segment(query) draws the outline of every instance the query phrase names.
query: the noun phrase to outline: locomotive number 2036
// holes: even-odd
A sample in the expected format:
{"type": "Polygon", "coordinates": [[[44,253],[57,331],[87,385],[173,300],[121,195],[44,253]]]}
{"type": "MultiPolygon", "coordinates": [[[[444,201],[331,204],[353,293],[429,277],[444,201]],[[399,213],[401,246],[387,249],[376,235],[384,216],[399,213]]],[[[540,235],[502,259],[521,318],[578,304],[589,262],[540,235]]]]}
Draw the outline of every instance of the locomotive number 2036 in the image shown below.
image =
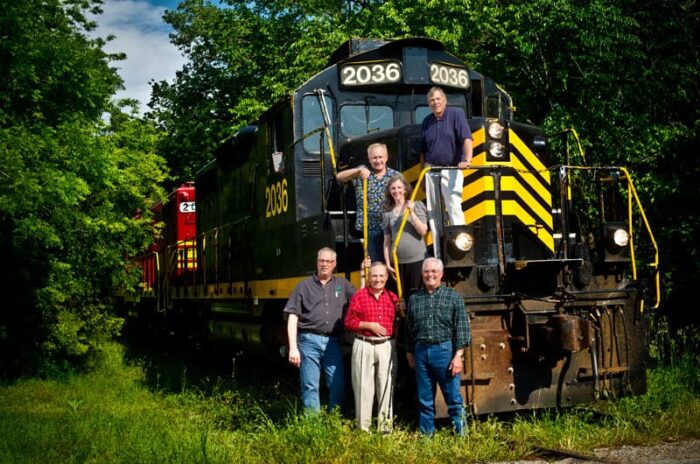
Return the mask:
{"type": "Polygon", "coordinates": [[[288,208],[289,199],[287,186],[288,184],[286,178],[280,181],[266,187],[265,191],[266,205],[266,210],[265,217],[269,218],[282,213],[287,212],[288,208]]]}
{"type": "Polygon", "coordinates": [[[348,86],[352,86],[374,84],[385,84],[397,82],[401,79],[401,68],[398,62],[386,61],[384,62],[379,62],[363,64],[351,64],[344,66],[341,70],[341,84],[348,86]]]}
{"type": "Polygon", "coordinates": [[[430,66],[431,79],[432,83],[467,89],[469,86],[469,80],[468,71],[464,68],[442,64],[432,63],[430,66]]]}

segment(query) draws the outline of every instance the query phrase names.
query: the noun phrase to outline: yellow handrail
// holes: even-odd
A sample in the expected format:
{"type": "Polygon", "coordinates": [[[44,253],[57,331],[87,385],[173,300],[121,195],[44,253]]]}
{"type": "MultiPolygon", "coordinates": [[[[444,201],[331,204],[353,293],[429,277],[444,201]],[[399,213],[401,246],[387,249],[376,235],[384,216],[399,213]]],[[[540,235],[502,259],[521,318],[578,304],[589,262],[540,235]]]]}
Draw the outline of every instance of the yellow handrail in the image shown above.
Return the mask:
{"type": "MultiPolygon", "coordinates": [[[[627,179],[629,192],[633,195],[646,229],[654,248],[654,261],[648,265],[654,269],[654,274],[656,297],[655,305],[650,309],[657,309],[660,304],[660,285],[659,262],[659,254],[658,247],[653,234],[635,187],[631,177],[626,168],[620,167],[619,169],[624,172],[627,179]]],[[[632,265],[633,279],[636,279],[636,263],[634,257],[632,222],[632,205],[631,196],[628,194],[628,214],[630,231],[630,247],[632,259],[632,265]]],[[[644,300],[641,301],[640,311],[643,312],[644,306],[644,300]]]]}
{"type": "MultiPolygon", "coordinates": [[[[657,244],[633,182],[631,176],[626,168],[617,166],[608,166],[602,167],[562,165],[564,169],[593,171],[598,170],[618,170],[624,173],[627,181],[628,191],[632,194],[628,196],[628,212],[629,234],[630,239],[629,244],[632,272],[632,279],[637,280],[637,271],[636,260],[633,237],[633,205],[636,204],[654,249],[654,261],[648,265],[654,269],[654,278],[656,298],[654,306],[650,309],[657,309],[660,304],[660,294],[659,253],[657,244]],[[635,204],[631,201],[634,196],[635,204]]],[[[644,311],[644,300],[641,301],[640,311],[644,311]]]]}
{"type": "MultiPolygon", "coordinates": [[[[369,255],[368,250],[368,197],[367,199],[368,182],[366,178],[362,178],[363,194],[363,246],[364,256],[365,260],[369,255]]],[[[365,284],[368,285],[369,273],[369,269],[365,267],[364,271],[365,277],[365,284]]]]}
{"type": "Polygon", "coordinates": [[[334,149],[332,137],[329,128],[331,124],[327,106],[325,102],[325,91],[322,89],[316,89],[315,91],[317,95],[321,109],[322,117],[324,122],[323,126],[325,131],[329,147],[329,151],[331,159],[332,168],[334,173],[337,172],[335,151],[334,149]]]}
{"type": "MultiPolygon", "coordinates": [[[[392,258],[396,275],[397,290],[399,299],[402,299],[402,288],[399,267],[398,263],[397,248],[408,218],[409,214],[408,208],[405,208],[404,211],[396,238],[392,241],[392,258]]],[[[428,172],[434,169],[443,169],[438,167],[425,167],[419,175],[416,185],[420,186],[422,181],[426,174],[428,172]]],[[[415,198],[419,189],[418,186],[413,191],[411,195],[410,201],[415,201],[415,198]]]]}

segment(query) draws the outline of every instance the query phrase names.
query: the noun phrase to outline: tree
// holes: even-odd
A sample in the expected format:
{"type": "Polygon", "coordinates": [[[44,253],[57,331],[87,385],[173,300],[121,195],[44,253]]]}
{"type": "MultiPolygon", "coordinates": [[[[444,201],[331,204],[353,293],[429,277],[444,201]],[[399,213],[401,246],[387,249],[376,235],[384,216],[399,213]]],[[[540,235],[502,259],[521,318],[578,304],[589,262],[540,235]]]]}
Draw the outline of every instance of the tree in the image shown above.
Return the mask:
{"type": "Polygon", "coordinates": [[[592,0],[545,0],[473,2],[468,1],[394,0],[361,2],[277,1],[258,2],[226,0],[224,9],[202,0],[187,0],[165,18],[175,29],[173,40],[190,60],[172,83],[157,83],[154,87],[153,114],[169,133],[159,151],[167,158],[175,176],[188,181],[196,169],[209,159],[215,146],[322,67],[328,54],[349,37],[398,38],[421,35],[438,39],[477,70],[496,79],[513,96],[519,110],[515,117],[546,128],[553,153],[563,151],[558,133],[573,126],[581,134],[588,164],[631,166],[661,247],[661,258],[667,289],[666,306],[679,314],[693,292],[693,282],[700,278],[697,250],[691,237],[698,236],[698,210],[696,206],[694,180],[700,166],[691,154],[700,141],[698,135],[699,69],[698,24],[700,16],[696,3],[679,0],[592,0]]]}
{"type": "Polygon", "coordinates": [[[85,11],[99,12],[99,0],[31,0],[7,3],[0,12],[0,178],[0,244],[4,259],[0,279],[4,301],[0,315],[0,371],[8,375],[39,369],[47,371],[84,364],[98,355],[101,343],[118,333],[121,321],[114,316],[110,300],[114,283],[122,281],[125,253],[141,248],[150,235],[150,220],[132,218],[135,207],[144,207],[149,197],[162,197],[163,163],[153,150],[158,136],[153,124],[139,120],[109,102],[121,81],[109,64],[116,56],[103,53],[104,40],[87,38],[86,33],[95,25],[85,20],[85,11]],[[112,112],[109,125],[101,119],[104,112],[112,112]]]}

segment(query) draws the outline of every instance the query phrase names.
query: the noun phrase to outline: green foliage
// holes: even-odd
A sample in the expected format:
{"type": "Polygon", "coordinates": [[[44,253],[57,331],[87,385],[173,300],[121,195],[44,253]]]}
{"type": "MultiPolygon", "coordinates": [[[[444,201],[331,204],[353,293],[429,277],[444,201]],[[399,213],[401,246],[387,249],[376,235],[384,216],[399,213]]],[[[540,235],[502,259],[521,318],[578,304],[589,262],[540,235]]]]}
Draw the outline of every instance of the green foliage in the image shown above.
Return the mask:
{"type": "Polygon", "coordinates": [[[278,391],[276,387],[258,386],[231,388],[216,381],[207,394],[202,387],[188,387],[177,393],[147,389],[143,365],[124,365],[122,347],[115,344],[103,345],[95,371],[89,374],[67,376],[64,381],[23,380],[0,387],[0,462],[179,462],[183,463],[272,462],[408,462],[425,463],[448,462],[478,462],[526,459],[536,452],[535,446],[590,452],[593,448],[635,444],[700,436],[700,392],[697,388],[700,359],[687,355],[677,358],[674,365],[664,364],[650,372],[649,392],[645,395],[573,409],[526,414],[508,421],[492,417],[470,421],[468,436],[460,439],[442,429],[430,440],[422,437],[411,427],[399,422],[391,435],[357,431],[351,421],[333,414],[301,415],[294,407],[298,393],[296,389],[278,391]]]}
{"type": "Polygon", "coordinates": [[[115,285],[125,282],[124,257],[142,248],[150,234],[150,220],[132,218],[136,207],[145,208],[147,199],[162,196],[159,185],[165,179],[163,161],[153,151],[158,138],[154,123],[141,121],[108,102],[122,82],[109,64],[114,57],[102,52],[103,40],[89,38],[84,34],[94,26],[83,17],[86,10],[99,7],[100,1],[13,1],[0,11],[3,39],[0,45],[0,194],[0,247],[4,258],[0,286],[4,298],[0,318],[0,368],[5,376],[41,369],[45,374],[88,364],[104,342],[118,333],[122,321],[114,316],[110,299],[115,285]],[[109,125],[101,120],[103,113],[112,113],[109,125]]]}

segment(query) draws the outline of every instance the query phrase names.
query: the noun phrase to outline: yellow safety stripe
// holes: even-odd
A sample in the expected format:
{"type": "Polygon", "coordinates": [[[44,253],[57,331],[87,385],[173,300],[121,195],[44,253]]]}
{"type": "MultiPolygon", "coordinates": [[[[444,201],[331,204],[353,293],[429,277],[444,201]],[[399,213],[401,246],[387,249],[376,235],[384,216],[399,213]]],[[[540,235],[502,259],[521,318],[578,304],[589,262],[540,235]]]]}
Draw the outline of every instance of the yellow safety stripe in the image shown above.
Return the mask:
{"type": "Polygon", "coordinates": [[[508,215],[517,217],[523,225],[525,225],[550,251],[554,252],[554,240],[552,234],[545,230],[544,227],[536,227],[536,220],[528,213],[514,200],[504,200],[502,203],[502,210],[504,216],[508,215]]]}
{"type": "Polygon", "coordinates": [[[549,204],[550,208],[550,211],[545,210],[540,203],[533,198],[529,191],[527,191],[515,177],[504,177],[501,183],[502,191],[514,191],[518,197],[524,200],[527,205],[535,212],[541,221],[551,229],[552,229],[551,203],[549,204]]]}
{"type": "MultiPolygon", "coordinates": [[[[223,283],[209,284],[205,286],[200,285],[191,287],[187,295],[189,297],[193,296],[202,298],[219,299],[244,299],[248,298],[269,299],[287,299],[293,290],[295,286],[309,276],[296,276],[286,278],[263,280],[255,280],[247,282],[248,294],[244,290],[247,283],[240,281],[223,283]],[[231,287],[236,289],[233,294],[229,294],[226,290],[231,287]]],[[[360,288],[360,271],[353,271],[350,276],[350,281],[356,288],[360,288]]],[[[344,277],[344,274],[334,274],[338,277],[344,277]]]]}

